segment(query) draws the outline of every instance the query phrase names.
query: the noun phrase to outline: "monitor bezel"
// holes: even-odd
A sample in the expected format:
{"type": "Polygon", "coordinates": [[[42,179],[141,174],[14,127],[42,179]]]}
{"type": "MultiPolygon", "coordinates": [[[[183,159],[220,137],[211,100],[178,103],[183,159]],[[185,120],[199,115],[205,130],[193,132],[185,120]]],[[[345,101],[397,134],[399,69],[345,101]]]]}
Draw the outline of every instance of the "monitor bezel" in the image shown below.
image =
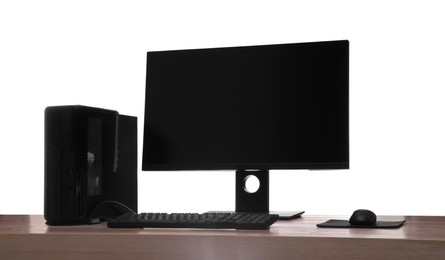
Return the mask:
{"type": "Polygon", "coordinates": [[[338,162],[314,162],[272,163],[248,163],[250,162],[232,164],[234,163],[190,164],[150,164],[144,163],[145,154],[145,140],[147,133],[147,104],[148,76],[147,74],[145,99],[144,118],[144,137],[142,163],[142,171],[181,171],[224,170],[246,170],[250,169],[271,170],[331,170],[349,169],[349,155],[350,151],[349,142],[349,40],[336,40],[334,41],[305,42],[299,43],[269,44],[265,45],[240,46],[228,47],[207,48],[193,49],[171,50],[159,51],[151,51],[147,52],[147,67],[148,65],[148,56],[153,53],[166,52],[213,50],[217,51],[223,49],[246,48],[252,48],[270,46],[301,45],[309,44],[334,43],[347,44],[347,81],[347,97],[345,97],[347,100],[347,127],[347,151],[345,151],[347,155],[347,160],[338,162]]]}

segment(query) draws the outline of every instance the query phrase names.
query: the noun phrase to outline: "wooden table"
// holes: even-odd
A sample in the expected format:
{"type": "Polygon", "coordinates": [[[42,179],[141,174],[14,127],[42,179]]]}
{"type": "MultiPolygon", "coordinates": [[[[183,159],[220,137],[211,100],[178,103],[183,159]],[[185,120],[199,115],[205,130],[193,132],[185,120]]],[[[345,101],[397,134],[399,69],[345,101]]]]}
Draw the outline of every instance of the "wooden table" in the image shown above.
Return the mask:
{"type": "Polygon", "coordinates": [[[317,228],[315,225],[331,218],[348,219],[344,216],[303,216],[303,218],[290,221],[278,221],[268,230],[258,231],[183,229],[107,229],[106,224],[75,226],[46,226],[42,216],[20,216],[0,215],[0,259],[166,259],[286,259],[379,259],[445,259],[445,217],[408,216],[404,217],[379,217],[379,220],[394,220],[407,219],[406,225],[398,229],[341,229],[317,228]]]}

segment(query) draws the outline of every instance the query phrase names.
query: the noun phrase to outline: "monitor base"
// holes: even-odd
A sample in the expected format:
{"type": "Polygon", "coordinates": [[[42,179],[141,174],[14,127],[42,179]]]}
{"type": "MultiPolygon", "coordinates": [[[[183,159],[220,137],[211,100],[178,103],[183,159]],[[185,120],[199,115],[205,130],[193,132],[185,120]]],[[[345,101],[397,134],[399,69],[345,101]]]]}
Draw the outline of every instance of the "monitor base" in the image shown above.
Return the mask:
{"type": "MultiPolygon", "coordinates": [[[[271,214],[275,214],[279,215],[279,220],[290,220],[299,218],[306,212],[302,211],[270,211],[267,213],[271,214]]],[[[209,211],[205,213],[233,213],[236,211],[209,211]]],[[[259,213],[265,213],[263,212],[256,212],[259,213]]],[[[248,212],[251,213],[253,212],[248,212]]]]}
{"type": "Polygon", "coordinates": [[[277,214],[280,216],[279,220],[287,220],[299,218],[305,211],[269,211],[269,170],[264,170],[260,169],[254,170],[248,170],[244,169],[242,170],[236,170],[236,201],[235,212],[261,213],[268,212],[271,214],[277,214]],[[247,185],[247,181],[250,177],[254,177],[258,179],[259,184],[256,191],[250,191],[247,185]]]}
{"type": "Polygon", "coordinates": [[[269,214],[275,214],[279,215],[279,220],[290,220],[294,219],[299,218],[306,212],[304,211],[269,211],[269,214]]]}

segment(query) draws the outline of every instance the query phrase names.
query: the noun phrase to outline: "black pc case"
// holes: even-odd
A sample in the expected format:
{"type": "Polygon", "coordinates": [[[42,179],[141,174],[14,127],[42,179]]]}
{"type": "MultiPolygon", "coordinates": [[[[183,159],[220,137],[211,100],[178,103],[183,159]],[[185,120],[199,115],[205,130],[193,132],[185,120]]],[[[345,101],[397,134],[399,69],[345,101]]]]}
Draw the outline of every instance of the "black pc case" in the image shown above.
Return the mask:
{"type": "Polygon", "coordinates": [[[45,108],[44,179],[44,216],[48,225],[57,225],[95,223],[101,220],[108,220],[128,211],[137,212],[137,117],[121,115],[116,111],[84,106],[54,106],[45,108]]]}

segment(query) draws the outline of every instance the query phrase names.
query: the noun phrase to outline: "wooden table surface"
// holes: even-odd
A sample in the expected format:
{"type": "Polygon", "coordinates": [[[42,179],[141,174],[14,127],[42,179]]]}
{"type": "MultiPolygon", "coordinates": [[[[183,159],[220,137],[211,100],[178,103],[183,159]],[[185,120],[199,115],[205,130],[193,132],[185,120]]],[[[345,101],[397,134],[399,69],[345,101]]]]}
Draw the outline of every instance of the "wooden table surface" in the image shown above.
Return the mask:
{"type": "Polygon", "coordinates": [[[42,215],[23,216],[0,215],[0,259],[297,259],[362,259],[445,259],[445,217],[409,216],[387,216],[377,218],[381,220],[400,220],[404,219],[408,222],[402,227],[397,229],[367,229],[319,228],[315,225],[330,219],[348,219],[344,216],[304,216],[299,219],[288,221],[278,221],[268,230],[223,230],[201,229],[108,229],[105,224],[70,226],[47,226],[42,215]]]}

